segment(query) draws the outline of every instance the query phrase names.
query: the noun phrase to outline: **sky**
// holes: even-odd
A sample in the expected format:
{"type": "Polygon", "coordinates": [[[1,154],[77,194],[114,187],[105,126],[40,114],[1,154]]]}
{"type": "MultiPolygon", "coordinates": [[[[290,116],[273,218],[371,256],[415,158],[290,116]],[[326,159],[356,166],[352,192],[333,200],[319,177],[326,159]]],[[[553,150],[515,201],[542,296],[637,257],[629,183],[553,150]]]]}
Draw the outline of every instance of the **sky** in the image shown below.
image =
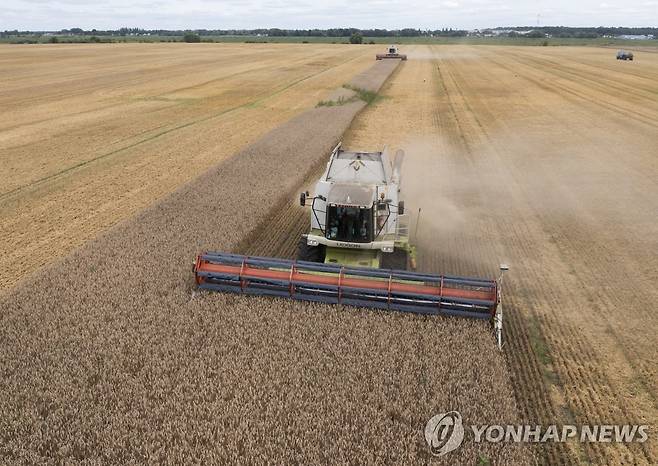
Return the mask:
{"type": "Polygon", "coordinates": [[[443,0],[314,0],[57,0],[0,0],[0,30],[57,30],[75,27],[86,29],[116,29],[122,27],[139,27],[147,29],[247,29],[277,27],[287,29],[298,29],[342,27],[399,29],[407,27],[426,29],[438,29],[442,28],[469,29],[503,26],[550,25],[577,26],[658,26],[658,0],[443,0]]]}

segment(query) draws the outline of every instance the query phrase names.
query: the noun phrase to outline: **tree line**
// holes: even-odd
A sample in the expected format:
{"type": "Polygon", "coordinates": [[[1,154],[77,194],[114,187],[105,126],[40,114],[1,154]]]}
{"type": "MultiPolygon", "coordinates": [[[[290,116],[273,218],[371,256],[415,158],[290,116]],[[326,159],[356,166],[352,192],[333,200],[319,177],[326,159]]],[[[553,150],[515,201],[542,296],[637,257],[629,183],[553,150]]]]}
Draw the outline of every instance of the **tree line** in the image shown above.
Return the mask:
{"type": "Polygon", "coordinates": [[[658,38],[658,27],[575,27],[553,26],[515,26],[513,27],[500,27],[475,31],[448,28],[436,29],[428,29],[408,28],[391,30],[378,28],[372,29],[346,28],[316,29],[290,29],[270,28],[248,29],[211,29],[177,30],[133,28],[124,27],[114,30],[99,30],[95,29],[87,30],[77,27],[55,31],[28,31],[10,30],[0,31],[0,38],[23,36],[61,35],[70,36],[114,37],[139,36],[182,37],[196,41],[196,37],[202,38],[206,36],[245,36],[349,38],[357,36],[369,37],[461,37],[473,34],[484,34],[503,30],[508,31],[504,34],[513,37],[524,31],[523,37],[593,38],[608,36],[629,35],[653,35],[658,38]]]}
{"type": "Polygon", "coordinates": [[[105,30],[74,28],[64,29],[57,31],[21,31],[17,30],[0,32],[0,36],[5,37],[22,35],[45,34],[111,36],[149,35],[160,36],[182,36],[189,32],[202,36],[254,36],[291,37],[350,37],[356,33],[369,37],[408,37],[431,36],[465,36],[469,32],[465,30],[448,28],[433,30],[425,30],[410,28],[396,30],[376,29],[343,28],[321,29],[281,29],[277,28],[257,29],[210,29],[176,30],[131,28],[124,27],[116,30],[105,30]]]}

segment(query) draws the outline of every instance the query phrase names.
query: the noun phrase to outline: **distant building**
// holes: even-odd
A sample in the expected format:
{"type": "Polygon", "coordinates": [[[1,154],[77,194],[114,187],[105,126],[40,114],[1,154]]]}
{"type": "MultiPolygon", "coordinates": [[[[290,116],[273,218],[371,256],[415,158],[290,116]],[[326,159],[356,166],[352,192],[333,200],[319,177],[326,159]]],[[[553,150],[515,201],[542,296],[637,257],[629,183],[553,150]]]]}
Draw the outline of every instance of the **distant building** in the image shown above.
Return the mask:
{"type": "Polygon", "coordinates": [[[615,37],[619,39],[632,40],[651,40],[655,38],[656,37],[652,34],[642,35],[626,34],[628,35],[619,35],[615,37]]]}

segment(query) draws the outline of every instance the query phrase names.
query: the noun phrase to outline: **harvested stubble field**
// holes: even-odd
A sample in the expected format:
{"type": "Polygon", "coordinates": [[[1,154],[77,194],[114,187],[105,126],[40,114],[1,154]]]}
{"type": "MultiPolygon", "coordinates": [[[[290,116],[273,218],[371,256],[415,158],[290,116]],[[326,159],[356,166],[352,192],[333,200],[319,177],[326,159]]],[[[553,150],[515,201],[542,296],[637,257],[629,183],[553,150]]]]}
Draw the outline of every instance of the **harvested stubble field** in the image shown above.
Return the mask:
{"type": "Polygon", "coordinates": [[[221,44],[108,44],[102,45],[0,46],[0,108],[4,109],[0,117],[0,293],[34,270],[77,247],[100,232],[174,190],[285,121],[307,109],[372,64],[372,49],[329,45],[221,44]]]}

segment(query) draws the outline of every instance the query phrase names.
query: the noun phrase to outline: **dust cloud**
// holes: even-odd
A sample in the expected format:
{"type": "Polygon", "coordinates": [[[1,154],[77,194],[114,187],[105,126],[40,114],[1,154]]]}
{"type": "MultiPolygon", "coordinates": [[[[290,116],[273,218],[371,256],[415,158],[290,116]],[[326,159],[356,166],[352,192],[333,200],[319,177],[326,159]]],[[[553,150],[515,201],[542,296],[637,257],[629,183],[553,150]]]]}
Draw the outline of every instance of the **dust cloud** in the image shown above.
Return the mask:
{"type": "Polygon", "coordinates": [[[652,239],[658,232],[654,219],[645,213],[651,211],[655,198],[645,194],[655,192],[652,175],[636,173],[633,177],[620,175],[629,172],[624,166],[633,155],[615,158],[602,150],[602,142],[547,144],[533,133],[505,137],[489,136],[485,145],[472,141],[468,148],[459,142],[436,136],[419,138],[399,145],[406,152],[402,170],[402,198],[410,218],[411,240],[419,247],[419,255],[432,255],[442,266],[457,268],[444,273],[464,273],[471,270],[495,271],[498,263],[528,261],[528,257],[520,258],[506,237],[518,217],[546,222],[542,230],[546,240],[538,251],[543,251],[554,238],[574,229],[594,232],[616,243],[640,244],[649,251],[656,246],[652,239]]]}
{"type": "Polygon", "coordinates": [[[405,157],[402,167],[402,197],[405,201],[407,211],[412,216],[412,238],[417,235],[419,239],[436,237],[437,233],[461,232],[480,210],[477,205],[469,202],[481,188],[481,182],[468,173],[468,167],[464,164],[456,163],[457,158],[441,154],[442,150],[454,151],[458,149],[445,144],[436,144],[436,138],[418,139],[404,145],[405,157]],[[422,211],[418,220],[418,210],[422,211]]]}
{"type": "Polygon", "coordinates": [[[503,251],[494,252],[488,251],[491,241],[487,241],[486,236],[490,225],[495,222],[495,213],[491,211],[497,199],[504,194],[495,179],[489,177],[479,161],[460,147],[434,136],[426,138],[420,138],[404,144],[405,157],[402,168],[401,198],[405,200],[405,208],[410,217],[410,233],[412,243],[417,244],[420,262],[419,266],[424,270],[449,274],[491,275],[496,272],[498,264],[507,261],[503,251]]]}
{"type": "Polygon", "coordinates": [[[416,235],[424,232],[430,237],[433,231],[456,231],[461,229],[466,220],[467,213],[458,207],[457,203],[449,197],[442,195],[447,191],[456,189],[454,167],[449,164],[446,158],[442,158],[438,153],[436,145],[432,145],[429,141],[416,141],[404,147],[405,157],[402,167],[402,188],[408,212],[414,216],[412,228],[412,234],[416,235]],[[417,219],[420,208],[422,223],[417,219]],[[419,229],[415,231],[417,221],[419,229]]]}

